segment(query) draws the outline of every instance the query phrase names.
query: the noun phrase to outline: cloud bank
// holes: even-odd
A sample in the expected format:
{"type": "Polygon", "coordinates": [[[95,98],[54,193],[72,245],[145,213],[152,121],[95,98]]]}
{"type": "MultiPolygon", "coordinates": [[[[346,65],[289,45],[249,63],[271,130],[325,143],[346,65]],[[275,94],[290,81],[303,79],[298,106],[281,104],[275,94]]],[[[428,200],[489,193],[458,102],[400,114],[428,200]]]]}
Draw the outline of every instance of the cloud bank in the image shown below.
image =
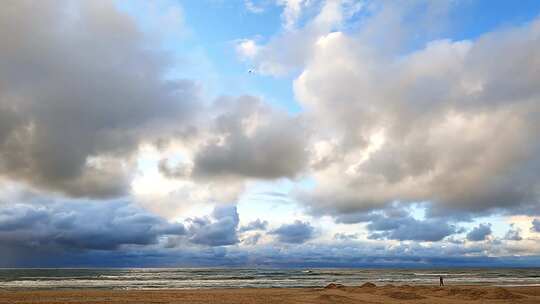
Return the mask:
{"type": "Polygon", "coordinates": [[[501,210],[511,213],[536,213],[539,200],[539,124],[537,119],[539,91],[536,84],[540,78],[536,64],[539,52],[540,22],[534,21],[528,24],[483,35],[477,39],[461,41],[443,40],[430,41],[420,49],[395,55],[383,53],[377,44],[365,39],[362,27],[356,32],[348,33],[336,31],[321,36],[311,47],[311,53],[302,72],[294,81],[295,95],[318,130],[312,142],[312,176],[316,184],[313,190],[299,192],[298,197],[318,213],[345,213],[378,209],[394,202],[430,202],[430,214],[463,213],[478,213],[501,210]],[[510,75],[522,75],[519,79],[510,75]]]}

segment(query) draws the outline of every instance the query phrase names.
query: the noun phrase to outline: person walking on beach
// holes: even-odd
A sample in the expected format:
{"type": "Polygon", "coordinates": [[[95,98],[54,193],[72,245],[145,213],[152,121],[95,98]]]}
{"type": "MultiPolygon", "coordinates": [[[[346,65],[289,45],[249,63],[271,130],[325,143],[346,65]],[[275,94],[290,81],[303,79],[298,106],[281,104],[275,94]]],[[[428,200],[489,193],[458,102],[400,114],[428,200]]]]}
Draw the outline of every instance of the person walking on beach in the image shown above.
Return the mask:
{"type": "Polygon", "coordinates": [[[441,275],[439,279],[440,283],[440,286],[444,286],[443,278],[441,275]]]}

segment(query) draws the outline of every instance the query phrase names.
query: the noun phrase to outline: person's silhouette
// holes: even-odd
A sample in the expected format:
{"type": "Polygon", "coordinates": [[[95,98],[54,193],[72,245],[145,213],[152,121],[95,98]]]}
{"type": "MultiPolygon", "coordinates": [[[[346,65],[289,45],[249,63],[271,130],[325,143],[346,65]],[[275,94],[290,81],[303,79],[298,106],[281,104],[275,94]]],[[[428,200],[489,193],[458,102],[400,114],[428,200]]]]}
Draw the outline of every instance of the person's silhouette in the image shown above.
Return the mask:
{"type": "Polygon", "coordinates": [[[441,275],[439,279],[440,281],[440,286],[444,286],[444,283],[443,278],[441,275]]]}

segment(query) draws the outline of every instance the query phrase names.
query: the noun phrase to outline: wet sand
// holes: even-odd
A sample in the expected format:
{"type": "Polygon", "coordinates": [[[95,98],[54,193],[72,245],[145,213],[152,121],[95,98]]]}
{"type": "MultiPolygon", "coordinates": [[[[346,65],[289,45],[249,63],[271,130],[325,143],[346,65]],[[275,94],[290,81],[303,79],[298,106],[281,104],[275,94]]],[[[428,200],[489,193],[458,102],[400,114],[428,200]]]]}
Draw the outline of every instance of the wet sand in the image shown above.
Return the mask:
{"type": "Polygon", "coordinates": [[[450,286],[440,288],[433,286],[393,286],[389,285],[373,287],[369,285],[361,287],[347,287],[336,285],[329,288],[313,288],[291,289],[287,288],[261,289],[248,288],[244,289],[166,290],[80,290],[0,290],[0,303],[48,304],[57,303],[193,303],[233,303],[237,304],[250,303],[277,303],[281,304],[294,303],[392,303],[400,302],[407,303],[436,303],[440,304],[469,303],[540,303],[540,287],[506,287],[450,286]]]}

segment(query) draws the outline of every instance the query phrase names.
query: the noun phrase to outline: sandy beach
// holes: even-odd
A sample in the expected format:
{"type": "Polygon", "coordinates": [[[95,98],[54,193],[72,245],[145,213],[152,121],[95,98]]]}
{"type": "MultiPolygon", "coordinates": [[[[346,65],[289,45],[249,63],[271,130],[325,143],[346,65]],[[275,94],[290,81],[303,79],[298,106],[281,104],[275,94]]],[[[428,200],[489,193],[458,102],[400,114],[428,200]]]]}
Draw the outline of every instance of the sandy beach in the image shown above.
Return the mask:
{"type": "Polygon", "coordinates": [[[504,287],[456,286],[439,287],[433,286],[394,286],[390,285],[373,287],[369,285],[358,287],[346,286],[331,286],[331,288],[305,288],[301,289],[275,288],[265,288],[185,290],[154,290],[150,291],[138,290],[126,291],[122,290],[0,290],[0,303],[50,304],[57,303],[232,303],[238,304],[247,303],[306,303],[394,303],[398,302],[419,303],[526,303],[540,303],[540,287],[504,287]]]}

